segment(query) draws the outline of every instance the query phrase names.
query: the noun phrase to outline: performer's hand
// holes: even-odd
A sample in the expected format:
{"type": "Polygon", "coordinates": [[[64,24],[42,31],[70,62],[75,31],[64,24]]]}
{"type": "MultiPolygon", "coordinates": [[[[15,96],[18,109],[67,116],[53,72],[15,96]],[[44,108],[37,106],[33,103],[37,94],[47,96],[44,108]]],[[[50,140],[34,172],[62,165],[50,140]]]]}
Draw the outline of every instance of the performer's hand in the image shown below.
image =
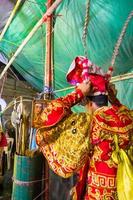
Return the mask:
{"type": "Polygon", "coordinates": [[[114,84],[110,83],[107,85],[108,97],[108,99],[111,104],[114,105],[120,106],[121,104],[117,98],[117,91],[114,84]]]}
{"type": "Polygon", "coordinates": [[[77,88],[81,90],[84,96],[88,95],[91,91],[92,90],[92,86],[90,81],[89,80],[84,82],[83,82],[78,85],[77,88]]]}
{"type": "Polygon", "coordinates": [[[109,94],[112,93],[110,94],[116,97],[117,95],[117,91],[115,87],[115,84],[111,83],[110,82],[107,86],[107,90],[109,91],[109,94]]]}

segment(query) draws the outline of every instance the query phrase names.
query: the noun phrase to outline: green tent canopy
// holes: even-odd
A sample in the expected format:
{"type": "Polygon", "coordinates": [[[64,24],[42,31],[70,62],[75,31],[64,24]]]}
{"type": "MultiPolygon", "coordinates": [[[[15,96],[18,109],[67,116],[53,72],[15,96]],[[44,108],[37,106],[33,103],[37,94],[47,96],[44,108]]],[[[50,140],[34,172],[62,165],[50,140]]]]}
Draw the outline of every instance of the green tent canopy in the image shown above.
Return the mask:
{"type": "MultiPolygon", "coordinates": [[[[54,13],[54,26],[53,30],[54,34],[54,86],[55,96],[61,96],[66,94],[71,91],[70,86],[66,80],[66,74],[73,59],[79,55],[84,55],[84,50],[82,38],[84,26],[86,6],[87,1],[79,0],[63,0],[54,13]]],[[[129,0],[94,0],[90,1],[89,16],[89,21],[87,29],[87,55],[90,60],[97,65],[101,66],[104,71],[106,72],[110,66],[114,48],[118,39],[125,22],[128,16],[133,9],[133,1],[129,0]]],[[[9,61],[26,36],[30,33],[34,26],[36,24],[46,11],[46,0],[34,0],[30,1],[26,1],[23,1],[23,3],[19,8],[9,27],[0,43],[0,53],[4,54],[9,61]]],[[[34,87],[43,92],[43,82],[45,74],[44,75],[45,53],[46,37],[45,22],[37,31],[16,58],[13,65],[18,72],[34,87]]],[[[114,72],[113,76],[120,75],[133,72],[133,16],[129,23],[124,37],[120,46],[119,52],[114,65],[114,72]]],[[[130,108],[133,108],[132,98],[133,90],[133,79],[126,80],[122,80],[115,82],[116,86],[118,89],[118,96],[121,101],[130,108]]],[[[0,9],[1,11],[4,4],[0,3],[0,9]]],[[[10,13],[15,5],[12,5],[12,9],[10,7],[10,13]]],[[[4,3],[4,0],[0,1],[4,3]]]]}

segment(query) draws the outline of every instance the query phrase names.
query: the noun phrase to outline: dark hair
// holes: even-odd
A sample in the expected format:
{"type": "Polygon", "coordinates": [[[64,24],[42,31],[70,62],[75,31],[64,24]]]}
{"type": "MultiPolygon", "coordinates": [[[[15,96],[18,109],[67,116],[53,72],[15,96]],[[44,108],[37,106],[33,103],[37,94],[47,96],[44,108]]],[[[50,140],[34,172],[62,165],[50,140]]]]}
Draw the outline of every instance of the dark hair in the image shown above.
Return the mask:
{"type": "Polygon", "coordinates": [[[109,96],[105,95],[100,94],[102,95],[92,96],[88,96],[84,97],[86,98],[86,103],[89,101],[91,101],[95,103],[97,103],[95,104],[99,107],[106,106],[108,105],[108,97],[109,96]]]}

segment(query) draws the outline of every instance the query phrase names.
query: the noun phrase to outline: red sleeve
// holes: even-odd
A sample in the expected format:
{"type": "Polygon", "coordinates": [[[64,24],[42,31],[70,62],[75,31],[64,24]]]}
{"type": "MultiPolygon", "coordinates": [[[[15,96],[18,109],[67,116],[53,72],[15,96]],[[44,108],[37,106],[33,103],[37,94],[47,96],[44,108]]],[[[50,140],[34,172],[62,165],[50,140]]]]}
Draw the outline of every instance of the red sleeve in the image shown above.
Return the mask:
{"type": "Polygon", "coordinates": [[[54,101],[61,101],[61,102],[64,107],[64,108],[69,109],[73,106],[80,102],[83,98],[84,96],[81,90],[79,89],[74,89],[76,90],[64,97],[59,98],[54,101]]]}
{"type": "Polygon", "coordinates": [[[58,123],[61,119],[71,113],[71,107],[75,105],[79,102],[81,101],[84,96],[80,89],[74,89],[76,90],[64,97],[61,97],[51,101],[48,103],[47,107],[46,107],[38,118],[36,122],[34,120],[34,127],[40,128],[43,127],[48,127],[53,126],[58,123]]]}
{"type": "Polygon", "coordinates": [[[7,140],[5,135],[3,135],[5,134],[1,132],[0,135],[1,133],[0,146],[0,147],[4,147],[7,146],[7,140]]]}

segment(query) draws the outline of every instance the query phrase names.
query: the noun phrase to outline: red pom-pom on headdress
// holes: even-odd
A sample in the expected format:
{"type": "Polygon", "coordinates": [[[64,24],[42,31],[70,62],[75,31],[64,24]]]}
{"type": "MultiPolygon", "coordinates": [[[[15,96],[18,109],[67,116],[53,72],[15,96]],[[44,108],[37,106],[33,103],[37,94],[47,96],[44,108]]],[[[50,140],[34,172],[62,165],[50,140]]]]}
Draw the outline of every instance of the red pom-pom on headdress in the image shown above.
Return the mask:
{"type": "Polygon", "coordinates": [[[83,82],[89,79],[91,81],[93,88],[95,88],[93,95],[105,94],[106,92],[106,86],[107,84],[110,80],[113,72],[113,68],[111,66],[109,69],[107,73],[105,74],[102,69],[98,66],[97,66],[91,62],[88,58],[81,56],[77,56],[73,61],[69,69],[66,77],[68,82],[72,85],[76,85],[83,82]]]}

